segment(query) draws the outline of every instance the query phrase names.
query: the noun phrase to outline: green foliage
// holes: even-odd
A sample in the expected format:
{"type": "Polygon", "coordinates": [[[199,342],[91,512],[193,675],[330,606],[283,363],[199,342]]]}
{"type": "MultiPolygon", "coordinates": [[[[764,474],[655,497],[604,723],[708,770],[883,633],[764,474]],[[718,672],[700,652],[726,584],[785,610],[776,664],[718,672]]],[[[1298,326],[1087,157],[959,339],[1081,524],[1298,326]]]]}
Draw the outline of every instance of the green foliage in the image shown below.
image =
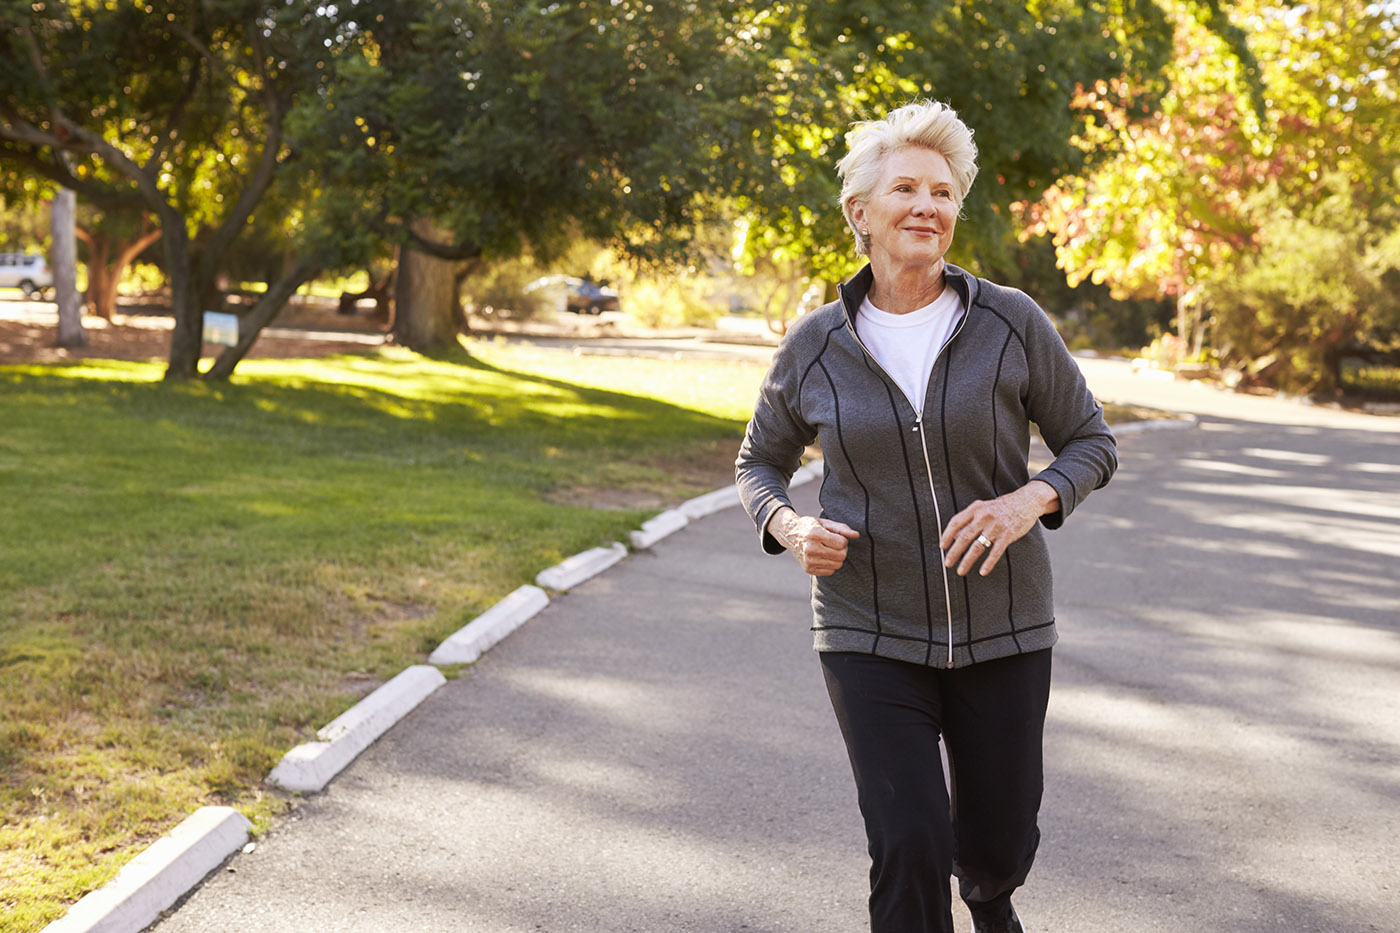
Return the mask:
{"type": "Polygon", "coordinates": [[[1071,285],[1056,264],[1055,248],[1049,237],[1033,237],[1008,248],[1008,262],[991,267],[987,273],[998,282],[1021,289],[1037,301],[1054,319],[1059,332],[1072,349],[1120,350],[1141,347],[1170,326],[1175,309],[1174,302],[1161,298],[1115,298],[1107,285],[1084,280],[1071,285]]]}
{"type": "Polygon", "coordinates": [[[1345,389],[1367,393],[1391,399],[1400,399],[1400,365],[1383,366],[1379,365],[1367,365],[1363,362],[1352,360],[1343,360],[1341,384],[1345,389]]]}
{"type": "Polygon", "coordinates": [[[8,163],[55,180],[62,172],[53,154],[63,151],[79,190],[102,203],[138,204],[157,199],[184,217],[190,234],[219,220],[243,188],[249,168],[267,138],[266,108],[280,106],[299,84],[312,87],[317,69],[306,53],[322,44],[325,33],[291,7],[274,4],[262,9],[241,0],[201,3],[161,0],[145,5],[119,4],[20,3],[9,0],[0,9],[0,86],[5,86],[2,154],[8,163]],[[296,23],[299,35],[284,27],[296,23]]]}
{"type": "Polygon", "coordinates": [[[149,263],[138,262],[129,266],[124,270],[121,282],[122,291],[133,292],[140,295],[156,293],[165,281],[165,276],[158,267],[149,263]]]}
{"type": "Polygon", "coordinates": [[[1184,302],[1214,275],[1226,274],[1233,257],[1250,242],[1251,225],[1238,211],[1240,191],[1268,175],[1272,166],[1258,154],[1267,146],[1241,99],[1245,91],[1242,69],[1225,42],[1190,17],[1179,15],[1175,27],[1176,56],[1169,69],[1170,87],[1151,115],[1143,106],[1143,90],[1122,79],[1098,82],[1075,98],[1083,121],[1075,142],[1084,152],[1097,154],[1086,173],[1061,178],[1029,210],[1028,234],[1053,233],[1060,264],[1072,285],[1087,279],[1109,285],[1118,299],[1175,296],[1184,302]]]}
{"type": "Polygon", "coordinates": [[[680,273],[663,277],[649,276],[636,279],[627,287],[623,308],[628,315],[648,327],[697,326],[704,327],[713,326],[727,311],[726,305],[712,294],[714,283],[693,273],[680,273]]]}
{"type": "Polygon", "coordinates": [[[46,245],[50,236],[48,210],[23,199],[8,199],[0,194],[0,251],[14,252],[37,251],[46,245]]]}
{"type": "Polygon", "coordinates": [[[1400,346],[1400,295],[1394,287],[1400,280],[1400,225],[1396,224],[1398,208],[1369,212],[1360,201],[1361,193],[1351,178],[1332,171],[1321,178],[1312,202],[1287,209],[1271,185],[1256,196],[1271,213],[1260,224],[1254,250],[1237,266],[1234,275],[1210,290],[1216,319],[1216,341],[1225,360],[1246,372],[1251,381],[1263,382],[1293,391],[1329,389],[1339,385],[1341,350],[1348,345],[1400,346]]]}
{"type": "Polygon", "coordinates": [[[1078,87],[1125,72],[1144,82],[1155,76],[1169,54],[1169,26],[1155,2],[1070,3],[1053,0],[1031,4],[999,1],[929,5],[887,1],[860,5],[801,3],[757,8],[740,34],[767,53],[764,91],[759,102],[768,125],[752,131],[753,153],[735,152],[752,178],[738,205],[751,219],[745,247],[750,256],[776,254],[779,259],[803,258],[814,275],[837,281],[857,266],[839,208],[834,163],[844,152],[844,135],[851,122],[881,114],[918,96],[948,101],[975,131],[981,173],[964,208],[966,218],[949,259],[967,265],[1004,262],[1011,203],[1038,193],[1058,176],[1080,165],[1082,153],[1069,144],[1074,128],[1071,101],[1078,87]]]}
{"type": "Polygon", "coordinates": [[[544,290],[527,288],[530,284],[545,273],[531,257],[523,256],[490,264],[466,280],[463,296],[477,314],[510,319],[528,319],[554,308],[561,298],[544,290]]]}
{"type": "Polygon", "coordinates": [[[372,0],[355,8],[356,19],[370,26],[347,47],[328,96],[297,109],[291,128],[324,196],[347,201],[346,211],[382,233],[396,219],[430,215],[472,253],[491,258],[514,256],[527,249],[546,262],[577,236],[605,242],[651,260],[683,256],[705,197],[732,185],[733,171],[715,150],[736,123],[735,83],[749,80],[738,56],[725,47],[728,3],[547,3],[409,2],[372,0]]]}
{"type": "Polygon", "coordinates": [[[1400,276],[1392,245],[1400,190],[1400,133],[1396,129],[1397,88],[1391,79],[1400,65],[1400,26],[1387,7],[1349,0],[1323,5],[1290,6],[1264,0],[1242,0],[1228,7],[1230,29],[1223,28],[1220,4],[1170,3],[1176,26],[1176,51],[1160,106],[1147,107],[1130,81],[1110,81],[1087,89],[1079,100],[1085,119],[1077,144],[1094,155],[1084,171],[1064,177],[1025,209],[1026,235],[1053,232],[1060,264],[1073,282],[1087,277],[1110,285],[1118,297],[1177,297],[1179,335],[1194,348],[1208,333],[1220,359],[1250,380],[1295,390],[1334,386],[1340,350],[1357,341],[1383,346],[1397,339],[1391,284],[1400,276]]]}

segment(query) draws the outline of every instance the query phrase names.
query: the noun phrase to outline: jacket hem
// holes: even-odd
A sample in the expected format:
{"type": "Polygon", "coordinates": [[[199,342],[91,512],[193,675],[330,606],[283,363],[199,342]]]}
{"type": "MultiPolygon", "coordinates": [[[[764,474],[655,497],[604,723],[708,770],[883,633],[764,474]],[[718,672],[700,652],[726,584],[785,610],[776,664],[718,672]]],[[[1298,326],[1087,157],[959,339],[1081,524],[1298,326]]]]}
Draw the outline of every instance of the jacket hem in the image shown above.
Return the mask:
{"type": "MultiPolygon", "coordinates": [[[[885,658],[923,665],[947,667],[948,647],[946,643],[856,628],[836,628],[814,627],[814,650],[818,652],[845,652],[869,654],[885,658]]],[[[954,643],[952,668],[962,668],[973,664],[1046,649],[1054,646],[1059,638],[1054,620],[1031,628],[981,638],[971,645],[964,643],[954,643]]]]}

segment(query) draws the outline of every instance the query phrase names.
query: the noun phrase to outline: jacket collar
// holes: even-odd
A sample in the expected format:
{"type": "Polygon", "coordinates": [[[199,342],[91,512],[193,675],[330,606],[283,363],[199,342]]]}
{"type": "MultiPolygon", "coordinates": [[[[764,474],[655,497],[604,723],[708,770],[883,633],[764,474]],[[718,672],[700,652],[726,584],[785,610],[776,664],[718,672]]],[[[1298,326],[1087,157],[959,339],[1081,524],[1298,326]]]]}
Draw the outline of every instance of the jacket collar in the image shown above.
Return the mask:
{"type": "MultiPolygon", "coordinates": [[[[873,283],[873,269],[869,263],[838,289],[848,324],[853,328],[861,305],[873,283]]],[[[945,262],[945,276],[947,284],[958,293],[965,309],[971,310],[975,278],[961,268],[945,262]]]]}

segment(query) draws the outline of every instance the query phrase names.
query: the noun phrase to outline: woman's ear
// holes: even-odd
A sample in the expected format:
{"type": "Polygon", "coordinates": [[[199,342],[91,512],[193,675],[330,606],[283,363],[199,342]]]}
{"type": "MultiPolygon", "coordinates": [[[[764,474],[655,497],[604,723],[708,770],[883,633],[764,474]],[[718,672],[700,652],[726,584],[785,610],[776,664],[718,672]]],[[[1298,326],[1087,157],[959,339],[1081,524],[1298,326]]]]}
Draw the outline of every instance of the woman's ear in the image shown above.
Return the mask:
{"type": "Polygon", "coordinates": [[[865,229],[865,217],[863,205],[853,195],[848,202],[850,215],[857,229],[865,229]]]}

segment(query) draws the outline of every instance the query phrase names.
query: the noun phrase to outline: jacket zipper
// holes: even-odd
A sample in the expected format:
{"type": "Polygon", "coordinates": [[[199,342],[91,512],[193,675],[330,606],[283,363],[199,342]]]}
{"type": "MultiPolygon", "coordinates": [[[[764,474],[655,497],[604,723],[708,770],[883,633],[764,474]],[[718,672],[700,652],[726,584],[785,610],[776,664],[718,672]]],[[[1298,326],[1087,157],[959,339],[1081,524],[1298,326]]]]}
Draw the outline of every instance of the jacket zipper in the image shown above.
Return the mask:
{"type": "MultiPolygon", "coordinates": [[[[923,429],[923,410],[915,408],[911,399],[863,343],[854,322],[848,319],[848,324],[858,345],[885,377],[902,395],[911,409],[915,411],[915,422],[912,430],[920,436],[921,447],[931,496],[935,509],[935,517],[940,537],[944,528],[938,503],[926,438],[926,433],[923,429]]],[[[945,608],[947,623],[947,651],[946,668],[954,668],[953,627],[951,604],[951,589],[946,562],[946,555],[940,544],[939,553],[939,564],[944,584],[945,608]]],[[[953,333],[949,336],[935,356],[930,373],[935,369],[943,351],[961,331],[970,312],[964,308],[964,313],[953,333]]],[[[844,285],[841,290],[843,311],[846,307],[844,285]]]]}

